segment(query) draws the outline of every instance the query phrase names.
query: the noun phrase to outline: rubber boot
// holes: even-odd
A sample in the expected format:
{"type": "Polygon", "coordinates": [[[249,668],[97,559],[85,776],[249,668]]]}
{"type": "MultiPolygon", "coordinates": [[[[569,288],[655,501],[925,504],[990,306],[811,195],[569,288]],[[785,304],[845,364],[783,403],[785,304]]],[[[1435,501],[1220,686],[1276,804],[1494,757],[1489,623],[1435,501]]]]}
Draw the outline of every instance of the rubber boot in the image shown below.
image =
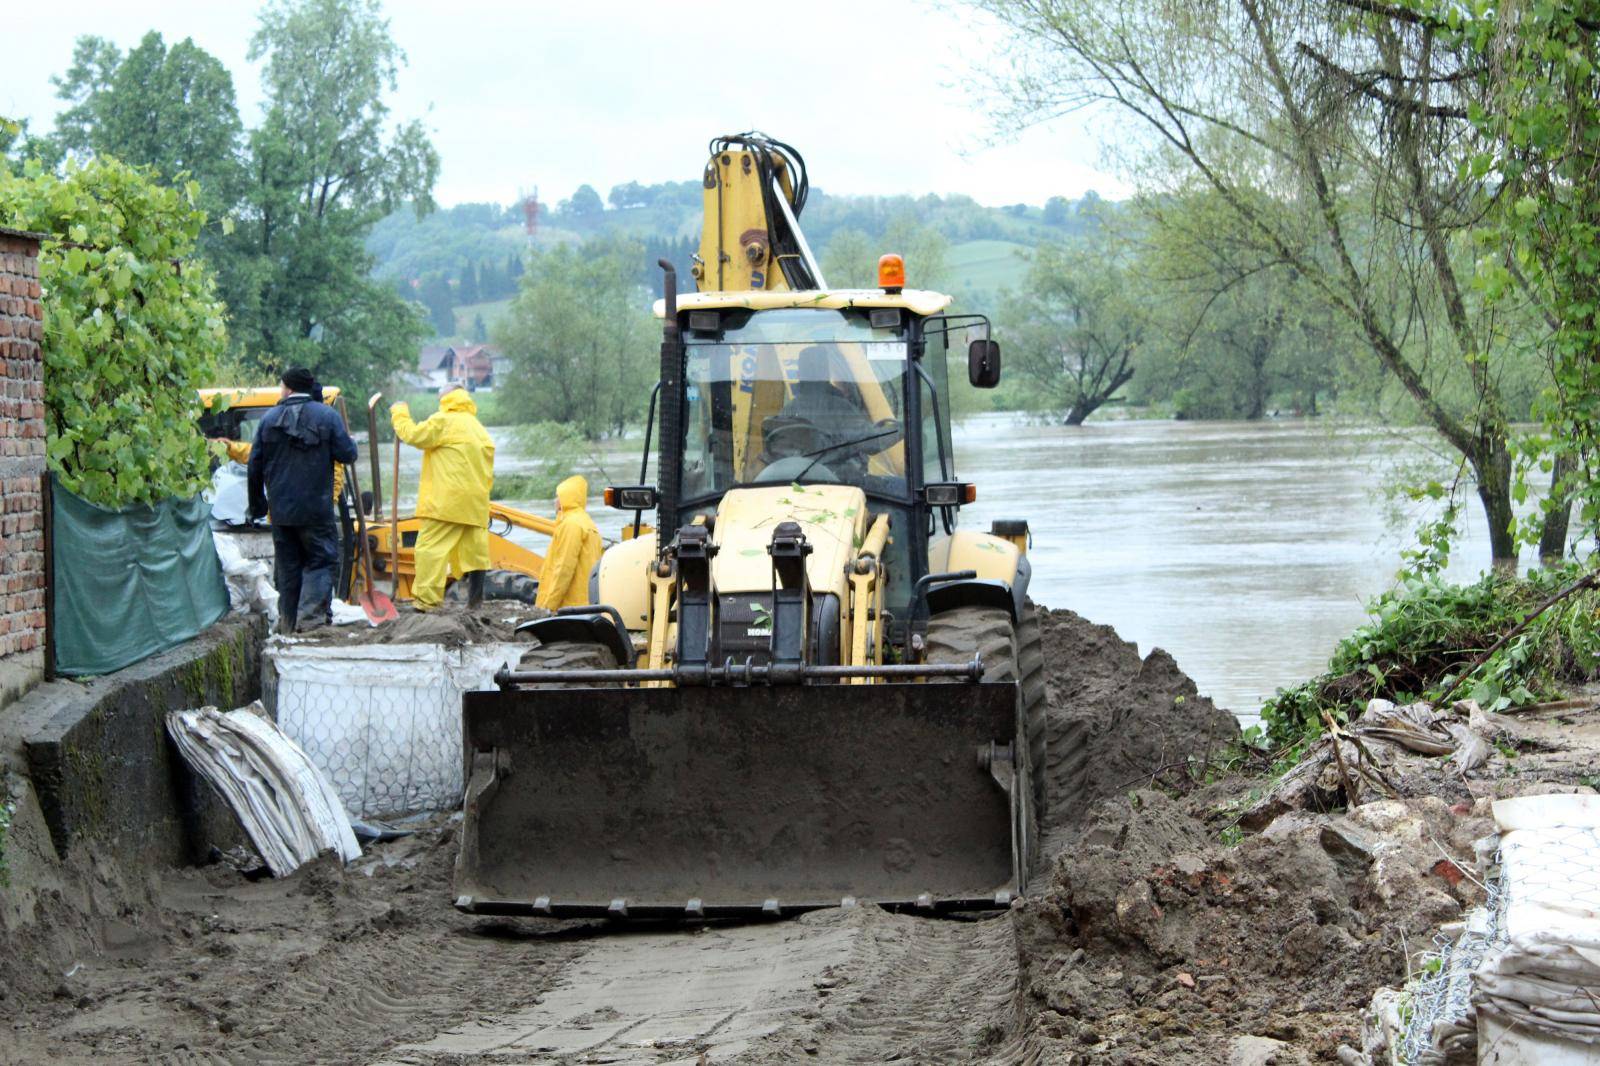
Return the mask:
{"type": "Polygon", "coordinates": [[[465,575],[468,585],[468,595],[467,604],[470,609],[476,609],[482,606],[484,598],[486,572],[482,570],[474,570],[465,575]]]}

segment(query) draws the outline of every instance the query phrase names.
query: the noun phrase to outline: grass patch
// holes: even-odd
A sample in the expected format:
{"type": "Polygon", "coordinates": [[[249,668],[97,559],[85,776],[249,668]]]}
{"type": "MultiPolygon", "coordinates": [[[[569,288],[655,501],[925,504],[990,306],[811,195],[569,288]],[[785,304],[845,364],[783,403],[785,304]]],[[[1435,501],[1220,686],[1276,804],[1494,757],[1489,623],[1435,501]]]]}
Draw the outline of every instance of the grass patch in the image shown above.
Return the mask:
{"type": "MultiPolygon", "coordinates": [[[[1320,736],[1324,711],[1343,722],[1361,711],[1368,700],[1379,697],[1399,703],[1442,697],[1458,675],[1552,595],[1578,580],[1586,571],[1575,563],[1527,573],[1524,577],[1490,574],[1469,585],[1449,584],[1437,578],[1411,578],[1373,600],[1367,608],[1372,620],[1339,643],[1325,674],[1273,696],[1261,709],[1267,744],[1277,749],[1320,736]]],[[[1561,697],[1572,683],[1595,679],[1600,667],[1600,594],[1585,590],[1548,609],[1474,671],[1455,692],[1455,698],[1471,698],[1491,712],[1561,697]]]]}

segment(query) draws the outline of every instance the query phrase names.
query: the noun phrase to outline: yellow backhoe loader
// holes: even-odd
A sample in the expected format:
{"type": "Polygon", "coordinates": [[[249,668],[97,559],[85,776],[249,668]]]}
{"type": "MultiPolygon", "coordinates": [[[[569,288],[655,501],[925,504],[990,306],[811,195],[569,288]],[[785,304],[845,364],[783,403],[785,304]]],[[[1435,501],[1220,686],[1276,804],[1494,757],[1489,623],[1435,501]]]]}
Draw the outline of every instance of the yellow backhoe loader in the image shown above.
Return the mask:
{"type": "Polygon", "coordinates": [[[884,255],[874,290],[828,289],[797,225],[808,185],[798,152],[756,133],[714,140],[704,177],[705,230],[692,273],[701,291],[678,296],[673,267],[665,261],[660,381],[649,422],[658,442],[657,483],[608,488],[607,501],[632,514],[630,536],[606,551],[590,580],[594,607],[575,607],[523,627],[534,646],[492,691],[466,694],[463,708],[468,785],[455,884],[457,907],[477,913],[650,917],[782,914],[856,903],[927,912],[1004,907],[1029,885],[1046,796],[1043,667],[1038,619],[1028,598],[1027,523],[1016,519],[982,532],[957,528],[959,512],[977,490],[956,477],[950,427],[949,345],[965,333],[969,384],[986,389],[999,383],[1000,353],[982,316],[949,314],[950,296],[907,288],[903,261],[884,255]]]}
{"type": "MultiPolygon", "coordinates": [[[[537,552],[516,543],[507,536],[513,526],[548,536],[554,532],[555,520],[491,502],[489,546],[491,566],[484,579],[484,596],[533,604],[544,558],[537,552]]],[[[347,488],[342,468],[336,468],[335,488],[341,533],[341,557],[336,587],[341,598],[354,601],[357,583],[356,562],[360,557],[356,537],[355,507],[365,506],[369,515],[367,529],[376,582],[390,583],[392,529],[389,523],[381,521],[381,486],[367,485],[366,499],[356,500],[352,486],[347,488]]],[[[245,463],[257,424],[282,396],[278,386],[249,388],[211,388],[198,390],[202,406],[201,429],[205,436],[227,440],[230,459],[245,463]]],[[[422,521],[411,514],[399,519],[398,581],[394,583],[397,599],[409,600],[415,571],[414,546],[422,521]]],[[[324,387],[323,401],[338,409],[349,425],[345,404],[338,386],[324,387]]],[[[445,595],[450,599],[464,599],[464,589],[453,583],[445,595]]]]}

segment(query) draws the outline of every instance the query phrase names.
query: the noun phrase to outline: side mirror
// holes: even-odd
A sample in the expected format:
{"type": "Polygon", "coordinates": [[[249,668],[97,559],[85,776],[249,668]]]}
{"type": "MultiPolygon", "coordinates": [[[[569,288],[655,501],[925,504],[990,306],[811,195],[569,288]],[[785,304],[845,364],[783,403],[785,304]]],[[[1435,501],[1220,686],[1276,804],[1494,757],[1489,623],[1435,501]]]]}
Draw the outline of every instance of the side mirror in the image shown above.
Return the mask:
{"type": "Polygon", "coordinates": [[[968,357],[969,381],[973,387],[987,389],[996,387],[1001,379],[1000,344],[992,339],[979,338],[972,341],[969,346],[968,357]]]}

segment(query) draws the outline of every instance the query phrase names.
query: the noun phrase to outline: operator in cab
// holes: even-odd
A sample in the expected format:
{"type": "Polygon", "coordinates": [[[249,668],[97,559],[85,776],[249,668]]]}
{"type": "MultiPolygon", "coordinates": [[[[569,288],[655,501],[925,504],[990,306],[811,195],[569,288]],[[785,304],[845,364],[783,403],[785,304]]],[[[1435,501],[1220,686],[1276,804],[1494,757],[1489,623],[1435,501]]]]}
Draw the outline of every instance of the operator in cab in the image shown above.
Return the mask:
{"type": "Polygon", "coordinates": [[[469,394],[458,385],[448,385],[441,391],[439,410],[419,424],[412,419],[408,404],[399,401],[390,407],[392,427],[400,440],[424,451],[416,514],[422,520],[414,551],[416,572],[411,588],[416,609],[426,611],[440,606],[448,578],[468,578],[468,606],[475,607],[482,603],[484,574],[490,566],[488,528],[495,445],[476,417],[477,407],[469,394]]]}
{"type": "Polygon", "coordinates": [[[338,529],[333,504],[336,465],[355,462],[357,450],[338,413],[313,398],[315,382],[310,369],[293,368],[282,376],[281,400],[261,419],[248,459],[249,519],[254,520],[270,515],[275,561],[275,582],[279,595],[279,631],[292,634],[300,624],[317,625],[331,623],[331,600],[339,558],[338,529]]]}
{"type": "Polygon", "coordinates": [[[542,569],[535,606],[554,611],[562,607],[589,604],[589,575],[600,558],[603,548],[598,529],[586,509],[588,483],[582,476],[573,475],[558,485],[556,495],[558,510],[556,525],[542,569]]]}
{"type": "Polygon", "coordinates": [[[866,475],[869,457],[892,446],[898,438],[898,426],[890,422],[874,423],[858,392],[833,381],[828,350],[818,344],[801,349],[796,358],[796,376],[790,388],[791,397],[781,410],[763,424],[764,456],[773,474],[798,480],[810,473],[858,485],[866,475]]]}

